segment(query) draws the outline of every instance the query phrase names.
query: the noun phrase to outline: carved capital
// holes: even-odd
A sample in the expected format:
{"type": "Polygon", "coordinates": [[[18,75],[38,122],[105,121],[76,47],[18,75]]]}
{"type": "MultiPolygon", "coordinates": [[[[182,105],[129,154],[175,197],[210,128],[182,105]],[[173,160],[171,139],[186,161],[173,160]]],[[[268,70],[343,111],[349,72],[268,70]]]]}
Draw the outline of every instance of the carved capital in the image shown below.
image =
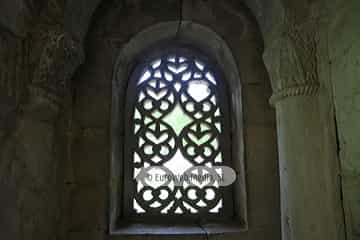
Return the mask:
{"type": "Polygon", "coordinates": [[[76,69],[82,62],[84,57],[83,50],[81,43],[72,38],[70,34],[58,29],[51,29],[46,31],[41,32],[40,45],[38,41],[37,46],[40,46],[40,54],[37,66],[35,68],[33,78],[29,88],[31,98],[40,98],[47,101],[53,106],[57,108],[60,106],[63,99],[70,86],[70,81],[73,74],[76,69]]]}
{"type": "Polygon", "coordinates": [[[282,100],[288,97],[301,96],[312,96],[318,94],[320,87],[318,71],[318,48],[317,25],[315,20],[310,20],[307,22],[300,25],[299,24],[295,25],[289,20],[284,24],[281,36],[278,36],[278,40],[273,42],[273,44],[266,50],[264,58],[267,66],[269,70],[272,83],[273,95],[269,101],[273,105],[278,101],[282,100]]]}

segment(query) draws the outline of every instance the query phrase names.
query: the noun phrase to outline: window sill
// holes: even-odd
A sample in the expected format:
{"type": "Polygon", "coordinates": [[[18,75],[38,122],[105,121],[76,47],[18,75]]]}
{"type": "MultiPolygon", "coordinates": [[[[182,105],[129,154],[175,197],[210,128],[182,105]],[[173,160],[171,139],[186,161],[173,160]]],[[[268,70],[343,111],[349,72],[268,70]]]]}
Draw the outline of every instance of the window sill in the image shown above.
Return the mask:
{"type": "Polygon", "coordinates": [[[209,235],[213,234],[236,233],[240,233],[248,231],[244,226],[236,222],[226,222],[224,223],[210,223],[198,225],[194,224],[138,224],[140,223],[124,224],[119,226],[117,230],[110,232],[110,235],[173,235],[209,235]]]}

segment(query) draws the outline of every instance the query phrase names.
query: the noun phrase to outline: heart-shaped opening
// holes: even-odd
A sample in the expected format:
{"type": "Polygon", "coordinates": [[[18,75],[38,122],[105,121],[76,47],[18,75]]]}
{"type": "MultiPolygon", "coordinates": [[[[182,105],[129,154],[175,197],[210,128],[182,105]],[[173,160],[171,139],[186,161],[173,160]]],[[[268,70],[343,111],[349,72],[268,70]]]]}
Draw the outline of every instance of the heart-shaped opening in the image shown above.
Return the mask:
{"type": "Polygon", "coordinates": [[[176,74],[178,74],[184,71],[188,68],[188,64],[184,64],[186,63],[182,64],[181,64],[177,66],[178,65],[172,64],[168,64],[168,69],[172,72],[176,74]]]}
{"type": "Polygon", "coordinates": [[[196,137],[196,134],[190,132],[188,135],[191,140],[198,145],[201,145],[205,143],[211,138],[211,134],[209,133],[204,134],[198,137],[197,135],[196,137]]]}
{"type": "Polygon", "coordinates": [[[146,137],[154,143],[157,144],[164,142],[167,138],[168,140],[169,135],[166,133],[159,134],[157,137],[154,133],[150,132],[147,132],[146,135],[146,137]]]}
{"type": "Polygon", "coordinates": [[[167,93],[167,89],[155,90],[149,88],[146,90],[149,95],[156,100],[158,100],[164,97],[167,93]]]}
{"type": "Polygon", "coordinates": [[[207,98],[211,93],[209,87],[208,83],[205,81],[192,81],[189,83],[188,92],[189,94],[195,101],[200,102],[207,98]]]}

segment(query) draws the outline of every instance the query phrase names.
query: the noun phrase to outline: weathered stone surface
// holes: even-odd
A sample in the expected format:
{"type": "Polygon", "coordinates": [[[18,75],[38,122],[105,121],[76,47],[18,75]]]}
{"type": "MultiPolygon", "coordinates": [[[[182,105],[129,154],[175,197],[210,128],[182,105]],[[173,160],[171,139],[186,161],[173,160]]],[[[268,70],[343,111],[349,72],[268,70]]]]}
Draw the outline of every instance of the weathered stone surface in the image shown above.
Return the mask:
{"type": "Polygon", "coordinates": [[[20,202],[21,200],[21,235],[31,238],[36,237],[40,239],[47,239],[51,236],[56,236],[58,230],[56,226],[56,222],[58,221],[60,216],[60,212],[59,197],[53,191],[55,190],[41,190],[25,189],[21,191],[20,202]]]}
{"type": "Polygon", "coordinates": [[[270,175],[278,173],[278,162],[272,159],[278,156],[276,140],[277,140],[277,133],[273,126],[269,125],[261,125],[254,123],[256,124],[248,124],[244,132],[245,136],[246,146],[246,168],[247,174],[254,174],[257,176],[261,176],[265,177],[270,174],[270,175]]]}
{"type": "Polygon", "coordinates": [[[323,132],[325,129],[321,127],[319,106],[313,102],[318,98],[308,96],[306,97],[299,97],[289,98],[277,104],[278,125],[283,127],[278,129],[281,189],[281,196],[283,224],[283,238],[288,239],[296,239],[302,236],[307,236],[308,239],[317,239],[326,236],[327,239],[341,239],[344,237],[342,223],[339,187],[337,179],[336,164],[333,159],[328,157],[327,153],[329,146],[323,132]],[[302,118],[305,115],[309,117],[302,118]]]}
{"type": "Polygon", "coordinates": [[[275,225],[271,226],[267,226],[255,228],[255,229],[249,232],[249,239],[268,239],[270,235],[271,236],[275,239],[281,239],[280,231],[278,231],[279,226],[275,225]]]}
{"type": "Polygon", "coordinates": [[[71,87],[71,78],[74,72],[83,60],[83,50],[82,45],[69,34],[60,27],[54,26],[49,26],[44,29],[39,28],[39,31],[34,33],[36,39],[31,46],[40,52],[38,61],[34,71],[32,81],[29,87],[30,97],[30,101],[47,101],[53,106],[55,111],[64,104],[64,98],[69,95],[71,87]]]}
{"type": "MultiPolygon", "coordinates": [[[[360,116],[358,109],[359,102],[358,97],[359,81],[357,81],[359,73],[359,63],[358,56],[359,50],[357,44],[360,34],[359,29],[355,26],[358,21],[358,14],[354,13],[359,11],[360,5],[358,1],[299,1],[282,1],[247,1],[256,16],[261,28],[265,41],[266,48],[265,53],[265,59],[273,81],[280,80],[285,76],[280,73],[284,71],[295,75],[296,79],[306,79],[301,71],[296,73],[296,69],[282,69],[283,63],[289,60],[281,51],[282,47],[287,45],[281,39],[286,36],[288,28],[284,28],[284,24],[290,20],[301,29],[315,30],[313,35],[317,53],[312,58],[317,61],[318,81],[323,87],[321,95],[320,104],[322,114],[332,113],[337,124],[339,151],[339,157],[342,167],[344,202],[346,217],[347,235],[348,239],[359,239],[359,220],[356,216],[360,216],[360,212],[357,207],[359,199],[359,192],[355,190],[358,180],[360,166],[358,160],[360,156],[358,149],[359,130],[357,122],[360,116]],[[333,106],[328,106],[327,101],[334,105],[335,112],[332,111],[333,106]],[[309,26],[305,27],[308,22],[314,22],[309,26]]],[[[320,116],[324,128],[328,128],[328,132],[323,135],[325,141],[329,142],[328,136],[334,138],[335,134],[331,128],[332,117],[320,116]]],[[[289,52],[296,54],[293,56],[306,58],[306,54],[299,54],[299,50],[311,53],[311,44],[303,49],[294,48],[289,52]]],[[[304,74],[311,73],[311,67],[304,67],[304,74]]],[[[337,160],[328,154],[327,158],[332,161],[337,160]]],[[[329,154],[334,153],[334,149],[328,149],[329,154]]],[[[290,65],[302,64],[301,61],[290,65]]],[[[301,117],[305,120],[306,116],[301,117]]],[[[336,166],[334,170],[336,175],[336,166]]]]}
{"type": "Polygon", "coordinates": [[[74,1],[66,1],[64,21],[65,29],[73,35],[77,39],[80,41],[83,41],[87,32],[92,21],[92,16],[96,9],[100,5],[101,0],[78,0],[74,1]]]}
{"type": "Polygon", "coordinates": [[[94,230],[105,231],[106,227],[106,198],[103,196],[106,196],[106,189],[105,185],[77,185],[76,183],[70,191],[70,200],[69,209],[67,209],[69,218],[67,228],[68,231],[89,231],[94,230]]]}
{"type": "Polygon", "coordinates": [[[105,236],[106,235],[104,231],[98,230],[90,230],[86,231],[69,231],[67,234],[67,240],[101,240],[106,239],[105,236]]]}
{"type": "Polygon", "coordinates": [[[242,47],[232,47],[232,51],[237,61],[240,74],[241,81],[246,84],[257,85],[255,84],[261,85],[265,84],[270,86],[269,76],[263,61],[262,54],[258,51],[254,51],[258,44],[254,44],[253,42],[249,43],[245,41],[238,44],[242,47]]]}
{"type": "Polygon", "coordinates": [[[343,188],[345,201],[344,205],[346,209],[345,212],[347,215],[347,221],[351,225],[347,226],[350,234],[351,239],[357,239],[360,235],[359,228],[360,230],[360,196],[360,174],[356,173],[352,175],[350,172],[344,174],[343,181],[343,188]]]}
{"type": "Polygon", "coordinates": [[[9,129],[10,125],[13,125],[17,110],[25,91],[26,86],[30,77],[28,76],[26,56],[28,49],[24,40],[15,36],[7,31],[0,29],[0,109],[1,107],[0,116],[0,128],[9,129]]]}
{"type": "Polygon", "coordinates": [[[69,83],[73,73],[82,60],[82,46],[63,30],[61,16],[62,7],[61,1],[0,1],[0,25],[4,26],[8,32],[1,30],[0,37],[0,86],[2,113],[0,119],[0,133],[1,165],[0,163],[2,194],[7,198],[2,198],[1,213],[1,222],[5,221],[1,228],[6,227],[3,232],[6,239],[55,239],[62,228],[59,224],[61,212],[61,191],[58,180],[61,175],[59,167],[60,163],[59,144],[61,136],[57,134],[59,119],[60,106],[64,107],[64,101],[70,90],[69,83]],[[27,98],[26,90],[31,81],[30,98],[27,98]],[[13,35],[18,35],[26,39],[19,39],[13,35]],[[45,14],[40,14],[40,10],[44,10],[45,14]],[[39,25],[37,20],[42,21],[39,25]]]}
{"type": "Polygon", "coordinates": [[[243,90],[244,112],[244,120],[246,124],[269,125],[275,126],[276,122],[275,111],[270,105],[268,100],[272,93],[270,86],[266,84],[247,84],[243,85],[243,90]]]}
{"type": "Polygon", "coordinates": [[[56,182],[56,171],[57,165],[54,161],[53,150],[54,152],[54,144],[56,144],[55,135],[55,127],[51,124],[37,121],[30,118],[26,118],[21,123],[21,129],[18,129],[17,138],[18,144],[17,151],[19,151],[17,154],[24,164],[25,170],[27,174],[29,187],[33,186],[36,188],[51,188],[56,182]]]}
{"type": "Polygon", "coordinates": [[[94,87],[90,86],[84,83],[80,88],[80,86],[76,88],[75,93],[74,109],[73,112],[75,122],[82,128],[107,128],[109,123],[110,115],[111,95],[111,91],[110,87],[100,88],[95,85],[94,87]]]}
{"type": "Polygon", "coordinates": [[[72,157],[71,155],[74,178],[74,182],[78,184],[100,183],[105,184],[108,182],[107,174],[109,153],[109,144],[108,129],[93,129],[85,129],[79,130],[78,134],[74,138],[72,142],[72,157]]]}
{"type": "Polygon", "coordinates": [[[335,108],[338,131],[340,158],[341,159],[343,182],[344,203],[346,214],[346,222],[349,239],[360,239],[360,188],[359,184],[360,180],[360,152],[359,148],[360,130],[360,126],[359,122],[360,116],[360,83],[359,79],[360,73],[360,57],[359,59],[360,49],[359,44],[360,32],[358,25],[359,19],[360,1],[335,1],[335,4],[329,6],[331,10],[329,25],[329,33],[330,65],[335,108]]]}
{"type": "Polygon", "coordinates": [[[249,222],[250,226],[258,227],[262,227],[274,224],[275,223],[279,224],[280,217],[278,214],[280,211],[280,199],[279,178],[278,163],[272,160],[278,156],[276,141],[276,129],[270,125],[263,126],[256,124],[248,124],[245,130],[246,154],[246,173],[248,197],[248,204],[251,211],[249,211],[249,222]]]}
{"type": "Polygon", "coordinates": [[[110,90],[112,82],[113,76],[113,64],[107,64],[110,63],[115,63],[114,54],[119,48],[114,47],[110,40],[97,35],[96,33],[89,33],[89,40],[87,43],[88,48],[94,51],[87,51],[86,56],[86,65],[80,67],[77,75],[74,76],[74,85],[82,84],[96,88],[102,88],[110,90]]]}
{"type": "Polygon", "coordinates": [[[0,231],[3,235],[4,238],[13,239],[20,239],[21,232],[20,225],[21,218],[20,209],[20,205],[18,201],[19,197],[19,189],[14,186],[1,182],[0,184],[0,188],[3,193],[0,196],[1,213],[0,216],[0,231]]]}
{"type": "Polygon", "coordinates": [[[19,36],[25,36],[30,27],[30,22],[32,19],[31,5],[31,1],[27,0],[16,0],[12,1],[0,1],[0,25],[6,28],[13,33],[19,36]]]}

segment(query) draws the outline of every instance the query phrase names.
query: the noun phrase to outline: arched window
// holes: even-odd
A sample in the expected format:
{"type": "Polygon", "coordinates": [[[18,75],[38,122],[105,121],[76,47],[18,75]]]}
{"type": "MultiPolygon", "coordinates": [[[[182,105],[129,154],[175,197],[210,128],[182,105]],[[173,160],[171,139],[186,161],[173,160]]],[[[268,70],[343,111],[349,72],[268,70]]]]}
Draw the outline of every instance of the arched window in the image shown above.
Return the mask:
{"type": "Polygon", "coordinates": [[[233,203],[231,187],[223,186],[225,166],[231,167],[231,151],[228,90],[222,73],[217,64],[199,51],[184,45],[173,45],[154,50],[140,56],[131,74],[130,80],[127,88],[125,110],[124,172],[123,211],[126,218],[141,222],[151,219],[151,221],[218,220],[228,218],[232,216],[233,203]]]}
{"type": "Polygon", "coordinates": [[[244,154],[241,83],[236,62],[231,51],[223,39],[207,27],[191,22],[184,22],[181,33],[177,36],[173,30],[178,27],[178,21],[155,24],[141,31],[120,49],[115,67],[112,91],[110,191],[109,208],[109,232],[114,235],[143,234],[174,234],[216,232],[220,233],[243,231],[247,229],[247,199],[244,154]]]}

